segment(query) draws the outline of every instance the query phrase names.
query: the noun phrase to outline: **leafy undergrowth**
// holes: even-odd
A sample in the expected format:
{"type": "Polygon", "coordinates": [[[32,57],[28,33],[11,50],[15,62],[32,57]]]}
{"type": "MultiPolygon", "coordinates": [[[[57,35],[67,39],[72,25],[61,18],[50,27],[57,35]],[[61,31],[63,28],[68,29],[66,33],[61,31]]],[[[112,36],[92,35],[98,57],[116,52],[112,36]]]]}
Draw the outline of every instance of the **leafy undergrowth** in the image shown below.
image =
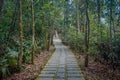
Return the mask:
{"type": "Polygon", "coordinates": [[[84,64],[85,55],[81,55],[83,54],[79,55],[77,53],[77,57],[76,55],[78,62],[79,60],[79,64],[80,66],[82,71],[85,78],[85,80],[120,80],[120,70],[118,69],[117,69],[113,71],[113,68],[109,65],[102,64],[98,62],[95,62],[93,57],[90,56],[89,59],[89,63],[88,67],[84,67],[83,63],[84,64]]]}
{"type": "Polygon", "coordinates": [[[34,64],[30,64],[26,65],[25,69],[19,73],[15,73],[12,75],[4,79],[5,80],[33,80],[38,76],[40,72],[44,67],[44,66],[52,54],[54,50],[54,48],[52,45],[50,49],[48,53],[48,51],[44,51],[40,53],[42,54],[37,54],[35,55],[34,64]]]}

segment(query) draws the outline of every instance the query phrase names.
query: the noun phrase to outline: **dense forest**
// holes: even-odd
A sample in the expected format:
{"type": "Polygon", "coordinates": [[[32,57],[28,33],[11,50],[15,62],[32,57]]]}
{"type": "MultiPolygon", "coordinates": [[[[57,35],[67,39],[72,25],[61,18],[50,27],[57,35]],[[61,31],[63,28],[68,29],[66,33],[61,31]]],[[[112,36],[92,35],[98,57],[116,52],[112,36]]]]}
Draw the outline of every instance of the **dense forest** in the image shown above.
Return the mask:
{"type": "Polygon", "coordinates": [[[49,51],[50,45],[53,45],[53,37],[55,33],[55,30],[57,30],[59,34],[60,37],[65,45],[69,45],[71,49],[75,51],[75,53],[79,54],[83,54],[85,55],[84,60],[84,67],[88,67],[89,60],[89,56],[93,57],[94,61],[99,62],[102,64],[111,66],[114,72],[115,69],[119,70],[120,68],[120,27],[120,0],[0,0],[0,78],[5,77],[12,74],[22,70],[24,65],[29,64],[34,64],[34,62],[35,54],[39,53],[44,50],[45,50],[49,51]]]}

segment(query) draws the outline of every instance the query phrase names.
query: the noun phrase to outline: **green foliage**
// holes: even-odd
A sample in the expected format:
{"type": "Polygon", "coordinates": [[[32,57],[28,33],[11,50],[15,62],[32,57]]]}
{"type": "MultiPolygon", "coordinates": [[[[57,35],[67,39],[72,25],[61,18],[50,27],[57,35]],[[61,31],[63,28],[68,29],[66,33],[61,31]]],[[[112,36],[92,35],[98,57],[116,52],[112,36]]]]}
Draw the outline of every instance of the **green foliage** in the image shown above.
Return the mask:
{"type": "MultiPolygon", "coordinates": [[[[119,55],[120,51],[120,38],[117,34],[113,39],[113,48],[112,46],[113,52],[114,52],[112,56],[113,56],[114,60],[114,62],[115,66],[119,67],[120,65],[120,56],[119,58],[120,54],[119,55]],[[119,37],[116,37],[117,36],[119,37]]],[[[119,35],[120,35],[120,34],[119,33],[119,35]]]]}
{"type": "Polygon", "coordinates": [[[84,35],[81,33],[77,33],[76,29],[74,27],[70,27],[68,30],[68,31],[63,37],[63,43],[68,44],[66,45],[70,45],[71,48],[81,52],[84,52],[84,44],[83,46],[84,42],[84,35]]]}
{"type": "Polygon", "coordinates": [[[31,47],[32,49],[31,42],[32,44],[31,40],[25,39],[23,41],[23,52],[24,50],[23,58],[23,62],[26,63],[30,63],[31,57],[31,47]]]}
{"type": "Polygon", "coordinates": [[[4,77],[9,74],[13,72],[17,69],[17,64],[18,52],[11,50],[10,49],[8,54],[7,54],[2,58],[0,58],[0,74],[3,78],[4,77]]]}
{"type": "Polygon", "coordinates": [[[8,66],[7,61],[7,59],[3,58],[0,60],[0,76],[3,77],[4,77],[8,74],[9,74],[8,66]]]}

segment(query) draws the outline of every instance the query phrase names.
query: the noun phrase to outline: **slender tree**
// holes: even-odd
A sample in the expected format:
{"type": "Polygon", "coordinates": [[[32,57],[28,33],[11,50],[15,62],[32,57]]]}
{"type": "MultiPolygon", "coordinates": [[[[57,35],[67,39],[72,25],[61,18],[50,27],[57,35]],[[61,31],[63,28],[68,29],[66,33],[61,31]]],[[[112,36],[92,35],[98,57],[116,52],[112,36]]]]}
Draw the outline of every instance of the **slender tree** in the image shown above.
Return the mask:
{"type": "Polygon", "coordinates": [[[112,20],[113,22],[112,13],[113,15],[112,10],[112,6],[113,8],[112,3],[113,5],[112,0],[110,0],[110,7],[109,5],[110,9],[109,7],[110,13],[110,17],[109,15],[110,19],[109,18],[110,22],[110,43],[112,39],[112,20]]]}
{"type": "Polygon", "coordinates": [[[19,38],[20,46],[20,50],[18,58],[18,67],[21,71],[22,66],[22,62],[23,54],[23,33],[22,20],[22,0],[19,0],[19,36],[20,40],[19,38]]]}
{"type": "Polygon", "coordinates": [[[0,23],[1,21],[2,13],[3,3],[4,5],[4,0],[0,0],[0,23]]]}
{"type": "Polygon", "coordinates": [[[86,22],[85,35],[85,48],[86,46],[85,50],[86,54],[85,61],[85,67],[89,66],[88,65],[88,59],[89,47],[89,41],[90,29],[90,22],[88,12],[88,0],[86,0],[86,22]]]}
{"type": "Polygon", "coordinates": [[[75,2],[76,6],[76,17],[77,21],[76,19],[77,27],[78,34],[80,31],[80,25],[79,21],[80,23],[79,16],[79,3],[78,5],[79,1],[80,0],[76,0],[75,2]]]}
{"type": "MultiPolygon", "coordinates": [[[[114,36],[112,32],[113,30],[113,22],[114,24],[113,17],[113,4],[114,0],[110,0],[110,7],[109,5],[110,12],[110,51],[112,54],[112,61],[113,69],[116,69],[114,67],[114,53],[112,47],[113,46],[112,41],[112,37],[114,36]]],[[[113,71],[114,71],[115,70],[113,70],[113,71]]]]}
{"type": "Polygon", "coordinates": [[[97,0],[97,9],[98,21],[97,26],[98,24],[98,29],[99,33],[98,31],[99,36],[98,41],[101,41],[102,37],[102,31],[101,28],[102,30],[101,25],[100,17],[101,19],[100,11],[101,13],[100,8],[101,10],[100,0],[97,0]]]}
{"type": "Polygon", "coordinates": [[[34,65],[34,57],[35,45],[35,28],[34,15],[34,4],[33,6],[34,1],[32,0],[31,1],[31,8],[32,20],[32,62],[34,65]]]}

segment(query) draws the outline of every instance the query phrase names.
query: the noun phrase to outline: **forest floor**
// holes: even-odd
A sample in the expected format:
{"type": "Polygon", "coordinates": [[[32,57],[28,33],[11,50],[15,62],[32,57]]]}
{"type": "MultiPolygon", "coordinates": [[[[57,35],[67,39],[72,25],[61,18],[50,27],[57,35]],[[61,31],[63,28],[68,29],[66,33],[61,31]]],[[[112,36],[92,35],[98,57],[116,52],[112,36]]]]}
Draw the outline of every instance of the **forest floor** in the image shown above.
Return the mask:
{"type": "Polygon", "coordinates": [[[47,62],[51,56],[55,49],[55,47],[53,46],[51,46],[49,51],[44,50],[44,51],[39,54],[37,54],[35,55],[34,64],[28,64],[26,65],[24,70],[18,73],[14,73],[13,75],[9,76],[2,80],[33,80],[38,76],[40,72],[44,67],[47,62]]]}
{"type": "Polygon", "coordinates": [[[89,56],[89,62],[88,67],[84,67],[84,63],[85,55],[83,54],[76,54],[76,57],[79,63],[79,65],[81,68],[83,75],[84,73],[85,80],[120,80],[120,70],[118,69],[117,69],[113,71],[113,68],[109,65],[102,64],[98,62],[96,62],[94,61],[94,57],[93,56],[89,56]]]}

